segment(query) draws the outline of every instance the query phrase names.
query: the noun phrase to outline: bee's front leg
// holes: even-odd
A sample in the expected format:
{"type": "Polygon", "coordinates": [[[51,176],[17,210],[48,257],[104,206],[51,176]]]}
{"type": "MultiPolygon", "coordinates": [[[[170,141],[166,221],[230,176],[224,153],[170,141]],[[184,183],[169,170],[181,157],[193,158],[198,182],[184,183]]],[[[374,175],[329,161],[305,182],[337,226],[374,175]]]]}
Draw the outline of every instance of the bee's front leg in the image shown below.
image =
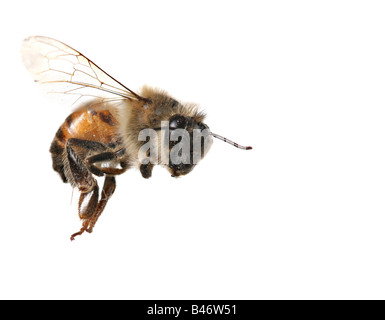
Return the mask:
{"type": "Polygon", "coordinates": [[[142,175],[143,178],[147,179],[151,177],[152,176],[152,172],[154,165],[152,163],[148,162],[147,164],[141,164],[140,167],[140,171],[142,175]]]}

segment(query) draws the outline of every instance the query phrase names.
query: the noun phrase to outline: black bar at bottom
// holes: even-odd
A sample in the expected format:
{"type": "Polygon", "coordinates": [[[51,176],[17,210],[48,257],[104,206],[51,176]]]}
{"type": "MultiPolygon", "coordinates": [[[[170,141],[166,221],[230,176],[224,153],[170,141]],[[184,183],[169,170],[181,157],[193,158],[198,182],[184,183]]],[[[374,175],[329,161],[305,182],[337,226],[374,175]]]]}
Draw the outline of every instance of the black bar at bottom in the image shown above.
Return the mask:
{"type": "Polygon", "coordinates": [[[132,312],[140,319],[203,319],[248,319],[248,317],[255,315],[255,307],[256,301],[236,300],[212,300],[208,301],[202,300],[142,300],[138,301],[126,301],[125,306],[127,302],[132,312]]]}

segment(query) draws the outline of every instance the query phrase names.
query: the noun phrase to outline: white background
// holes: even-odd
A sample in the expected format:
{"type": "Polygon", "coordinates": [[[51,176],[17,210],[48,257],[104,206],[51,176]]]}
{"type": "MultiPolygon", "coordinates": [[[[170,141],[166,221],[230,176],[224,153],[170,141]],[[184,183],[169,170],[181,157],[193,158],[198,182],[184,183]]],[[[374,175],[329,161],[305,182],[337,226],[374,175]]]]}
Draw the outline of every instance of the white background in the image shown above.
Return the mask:
{"type": "Polygon", "coordinates": [[[77,1],[37,1],[4,2],[0,15],[1,45],[1,120],[0,299],[371,299],[384,299],[385,275],[385,215],[385,122],[385,11],[381,1],[77,1]],[[254,151],[242,151],[216,140],[210,153],[189,176],[174,180],[165,169],[156,168],[150,180],[143,180],[136,168],[118,178],[118,187],[92,234],[86,234],[70,243],[69,236],[81,227],[77,215],[76,190],[71,204],[72,189],[52,169],[48,149],[56,130],[72,109],[48,103],[22,65],[19,52],[22,39],[35,34],[56,38],[79,50],[131,89],[136,90],[146,83],[166,89],[179,100],[198,102],[208,113],[207,123],[213,131],[240,143],[254,146],[254,151]]]}

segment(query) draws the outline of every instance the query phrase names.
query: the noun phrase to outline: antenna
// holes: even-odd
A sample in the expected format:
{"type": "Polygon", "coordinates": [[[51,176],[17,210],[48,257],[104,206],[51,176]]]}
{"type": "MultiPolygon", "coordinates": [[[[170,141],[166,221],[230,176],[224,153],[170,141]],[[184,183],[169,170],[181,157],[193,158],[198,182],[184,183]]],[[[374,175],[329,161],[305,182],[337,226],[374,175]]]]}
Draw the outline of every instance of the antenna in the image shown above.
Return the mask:
{"type": "Polygon", "coordinates": [[[242,146],[226,138],[219,135],[215,134],[211,132],[211,135],[216,138],[228,143],[238,148],[245,150],[250,150],[253,148],[250,146],[242,146]]]}

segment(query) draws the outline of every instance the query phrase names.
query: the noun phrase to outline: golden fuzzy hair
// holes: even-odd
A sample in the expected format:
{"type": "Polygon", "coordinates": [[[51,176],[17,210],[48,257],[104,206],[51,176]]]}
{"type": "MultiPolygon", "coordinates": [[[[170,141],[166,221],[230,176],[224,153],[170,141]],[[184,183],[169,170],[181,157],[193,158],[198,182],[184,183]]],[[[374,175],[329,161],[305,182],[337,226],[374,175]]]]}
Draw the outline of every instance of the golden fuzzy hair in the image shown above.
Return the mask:
{"type": "MultiPolygon", "coordinates": [[[[133,155],[138,155],[140,149],[144,142],[138,140],[138,133],[144,129],[160,129],[162,121],[167,121],[172,115],[179,114],[186,117],[190,117],[197,122],[202,122],[205,118],[205,114],[199,110],[198,104],[190,103],[181,103],[175,99],[165,91],[161,89],[153,88],[148,86],[144,86],[138,94],[144,99],[140,100],[129,100],[127,104],[123,105],[119,113],[120,129],[120,134],[127,150],[133,155]]],[[[144,159],[137,159],[140,161],[144,159]]]]}

